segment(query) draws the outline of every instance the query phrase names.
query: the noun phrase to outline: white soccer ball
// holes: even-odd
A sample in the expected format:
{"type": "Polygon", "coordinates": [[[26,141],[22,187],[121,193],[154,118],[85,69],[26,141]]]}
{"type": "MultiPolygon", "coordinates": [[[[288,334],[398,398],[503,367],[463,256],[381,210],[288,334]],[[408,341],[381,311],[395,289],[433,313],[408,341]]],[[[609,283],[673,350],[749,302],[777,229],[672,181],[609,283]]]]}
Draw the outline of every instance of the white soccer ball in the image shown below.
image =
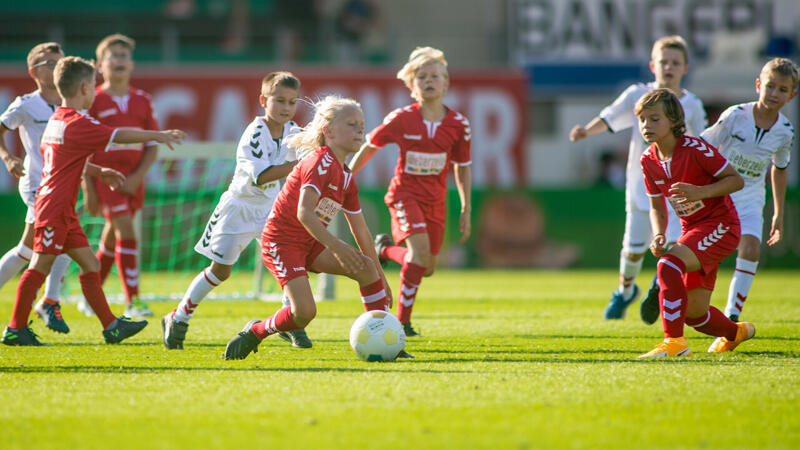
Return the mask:
{"type": "Polygon", "coordinates": [[[370,362],[377,361],[394,361],[399,353],[403,350],[406,338],[402,325],[394,315],[383,311],[375,310],[366,312],[359,316],[353,324],[350,333],[350,345],[361,360],[370,362]]]}

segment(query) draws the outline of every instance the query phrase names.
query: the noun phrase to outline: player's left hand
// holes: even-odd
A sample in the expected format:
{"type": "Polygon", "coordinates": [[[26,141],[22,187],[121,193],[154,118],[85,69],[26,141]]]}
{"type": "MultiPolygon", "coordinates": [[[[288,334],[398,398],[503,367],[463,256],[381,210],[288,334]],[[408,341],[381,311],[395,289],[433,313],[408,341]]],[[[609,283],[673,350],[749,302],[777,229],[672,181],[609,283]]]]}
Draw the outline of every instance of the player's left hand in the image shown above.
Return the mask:
{"type": "Polygon", "coordinates": [[[770,232],[770,236],[766,243],[770,246],[774,246],[782,239],[783,223],[782,218],[774,217],[773,218],[770,232]]]}
{"type": "Polygon", "coordinates": [[[697,201],[702,199],[701,192],[701,188],[695,185],[690,184],[688,183],[679,182],[672,184],[669,191],[677,202],[681,204],[697,201]]]}
{"type": "Polygon", "coordinates": [[[161,143],[166,144],[170,150],[174,150],[173,145],[180,144],[185,140],[186,136],[185,132],[181,130],[174,130],[167,130],[160,132],[157,141],[161,143]]]}
{"type": "Polygon", "coordinates": [[[104,183],[108,185],[113,190],[117,190],[122,186],[126,179],[125,175],[118,171],[113,169],[103,167],[99,176],[100,180],[104,183]]]}
{"type": "Polygon", "coordinates": [[[462,210],[460,217],[459,226],[459,230],[461,234],[460,244],[464,244],[469,238],[471,234],[471,210],[462,210]]]}
{"type": "Polygon", "coordinates": [[[16,156],[10,154],[2,160],[5,164],[7,169],[12,176],[19,178],[25,175],[25,171],[23,161],[22,159],[16,156]]]}

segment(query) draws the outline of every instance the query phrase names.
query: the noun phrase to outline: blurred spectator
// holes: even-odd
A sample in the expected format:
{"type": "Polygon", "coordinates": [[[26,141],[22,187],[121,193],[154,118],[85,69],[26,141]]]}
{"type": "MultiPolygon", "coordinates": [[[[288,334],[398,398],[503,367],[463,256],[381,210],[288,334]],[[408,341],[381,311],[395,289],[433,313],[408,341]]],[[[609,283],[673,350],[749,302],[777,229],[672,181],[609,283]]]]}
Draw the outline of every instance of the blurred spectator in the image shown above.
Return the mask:
{"type": "Polygon", "coordinates": [[[376,0],[347,0],[337,14],[335,20],[337,42],[336,47],[336,60],[342,63],[359,62],[370,60],[374,63],[376,58],[381,59],[385,55],[382,16],[376,0]]]}
{"type": "Polygon", "coordinates": [[[599,163],[600,167],[599,174],[595,182],[595,186],[601,186],[610,187],[616,189],[624,189],[625,185],[626,170],[625,166],[618,154],[610,150],[605,150],[600,154],[599,163]]]}
{"type": "Polygon", "coordinates": [[[296,61],[300,59],[308,59],[313,51],[317,50],[321,34],[321,11],[323,4],[323,0],[275,0],[275,17],[274,26],[276,30],[276,53],[279,61],[296,61]]]}
{"type": "Polygon", "coordinates": [[[187,19],[194,15],[196,8],[196,0],[169,0],[164,8],[164,16],[171,19],[187,19]]]}

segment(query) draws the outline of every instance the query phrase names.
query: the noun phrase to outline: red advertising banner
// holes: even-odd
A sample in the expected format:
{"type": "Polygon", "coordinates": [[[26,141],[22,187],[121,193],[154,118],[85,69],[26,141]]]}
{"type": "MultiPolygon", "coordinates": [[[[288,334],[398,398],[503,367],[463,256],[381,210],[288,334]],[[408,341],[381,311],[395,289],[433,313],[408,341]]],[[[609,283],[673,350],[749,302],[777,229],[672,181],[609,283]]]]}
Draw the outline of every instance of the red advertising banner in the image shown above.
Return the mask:
{"type": "MultiPolygon", "coordinates": [[[[204,66],[173,69],[137,68],[132,85],[152,94],[154,106],[161,128],[182,128],[195,141],[238,141],[241,133],[254,116],[263,114],[258,102],[261,78],[272,69],[246,68],[228,69],[204,66]]],[[[507,70],[451,72],[451,84],[445,102],[450,107],[465,114],[471,122],[472,134],[473,183],[476,187],[493,186],[505,187],[525,185],[526,179],[525,147],[526,103],[526,79],[522,72],[507,70]]],[[[367,130],[374,129],[391,110],[412,103],[408,91],[393,71],[319,70],[302,69],[294,72],[302,81],[301,98],[313,100],[331,93],[353,98],[360,102],[364,110],[367,130]]],[[[396,161],[396,150],[388,146],[377,154],[359,177],[359,184],[365,186],[385,186],[390,178],[396,161]]],[[[0,73],[0,108],[5,109],[15,96],[35,90],[35,86],[24,70],[3,69],[0,73]]],[[[303,126],[310,118],[310,108],[302,104],[295,120],[303,126]]],[[[0,189],[10,189],[11,180],[0,180],[0,189]]]]}

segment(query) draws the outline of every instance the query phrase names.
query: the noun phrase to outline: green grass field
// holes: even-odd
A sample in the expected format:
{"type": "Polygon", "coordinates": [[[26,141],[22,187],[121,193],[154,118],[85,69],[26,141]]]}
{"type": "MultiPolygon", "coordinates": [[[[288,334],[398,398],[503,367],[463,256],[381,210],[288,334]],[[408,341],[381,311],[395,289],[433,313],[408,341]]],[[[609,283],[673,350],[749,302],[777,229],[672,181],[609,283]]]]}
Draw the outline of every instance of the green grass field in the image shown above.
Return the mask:
{"type": "MultiPolygon", "coordinates": [[[[743,317],[756,323],[757,336],[730,354],[706,354],[711,338],[687,329],[693,357],[656,361],[636,359],[662,338],[660,325],[646,326],[639,320],[637,304],[623,321],[603,322],[602,312],[617,275],[612,271],[483,271],[441,271],[423,283],[413,323],[426,337],[410,340],[406,347],[417,359],[391,363],[364,363],[356,359],[347,342],[350,325],[362,310],[353,282],[338,280],[338,300],[320,303],[318,316],[308,329],[315,348],[301,351],[272,336],[263,342],[258,353],[242,361],[224,361],[221,357],[226,342],[251,318],[264,318],[276,310],[278,304],[259,302],[206,302],[199,307],[189,329],[185,351],[166,351],[162,344],[158,316],[142,333],[120,345],[103,345],[98,321],[81,316],[73,305],[64,306],[64,315],[73,330],[68,336],[52,334],[36,319],[32,327],[49,346],[41,348],[0,347],[0,449],[183,448],[495,448],[799,448],[800,442],[800,277],[797,272],[762,271],[757,278],[743,317]]],[[[0,290],[0,323],[7,324],[12,309],[16,279],[0,290]]],[[[712,303],[723,306],[731,271],[722,271],[712,303]]],[[[152,303],[157,316],[174,307],[174,302],[152,303]]],[[[639,281],[646,285],[653,273],[644,273],[639,281]]],[[[397,272],[389,277],[396,287],[397,272]]]]}

